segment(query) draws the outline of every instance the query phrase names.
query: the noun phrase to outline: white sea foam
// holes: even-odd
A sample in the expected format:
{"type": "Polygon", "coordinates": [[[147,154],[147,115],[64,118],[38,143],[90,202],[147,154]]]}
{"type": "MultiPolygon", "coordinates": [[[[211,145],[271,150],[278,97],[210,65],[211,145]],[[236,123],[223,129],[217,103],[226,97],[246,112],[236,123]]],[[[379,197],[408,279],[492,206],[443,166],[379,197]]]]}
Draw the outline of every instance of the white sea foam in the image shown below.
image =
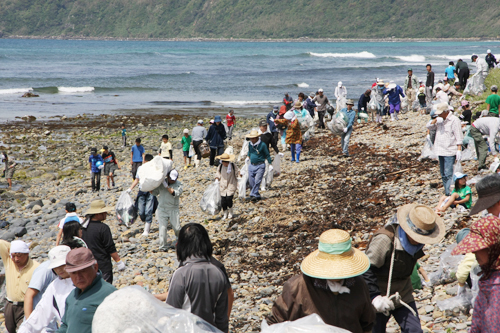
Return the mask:
{"type": "Polygon", "coordinates": [[[33,88],[12,88],[10,89],[0,89],[0,94],[23,94],[27,92],[33,91],[33,88]]]}
{"type": "Polygon", "coordinates": [[[308,84],[304,82],[302,83],[297,84],[297,87],[304,88],[310,87],[309,86],[309,84],[308,84]]]}
{"type": "Polygon", "coordinates": [[[339,58],[376,58],[376,56],[372,53],[365,51],[361,51],[363,52],[353,53],[319,53],[309,52],[310,55],[316,57],[323,57],[328,58],[326,57],[339,58]]]}
{"type": "Polygon", "coordinates": [[[394,58],[404,61],[409,62],[424,62],[426,58],[424,57],[426,56],[418,55],[412,55],[408,56],[394,56],[394,58]]]}
{"type": "Polygon", "coordinates": [[[95,88],[93,87],[58,87],[58,91],[61,93],[78,93],[91,92],[95,90],[95,88]]]}
{"type": "Polygon", "coordinates": [[[470,55],[432,55],[431,58],[436,58],[440,59],[453,60],[455,61],[459,59],[469,59],[470,57],[470,55]]]}

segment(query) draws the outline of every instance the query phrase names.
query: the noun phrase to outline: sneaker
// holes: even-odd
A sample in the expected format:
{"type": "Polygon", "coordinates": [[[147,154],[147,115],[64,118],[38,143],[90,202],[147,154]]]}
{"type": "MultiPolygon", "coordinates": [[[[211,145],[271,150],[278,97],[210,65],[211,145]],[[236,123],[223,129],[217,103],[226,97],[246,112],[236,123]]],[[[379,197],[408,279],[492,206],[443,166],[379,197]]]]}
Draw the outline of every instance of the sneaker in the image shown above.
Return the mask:
{"type": "Polygon", "coordinates": [[[187,164],[185,167],[184,165],[184,170],[187,170],[188,168],[187,164]]]}

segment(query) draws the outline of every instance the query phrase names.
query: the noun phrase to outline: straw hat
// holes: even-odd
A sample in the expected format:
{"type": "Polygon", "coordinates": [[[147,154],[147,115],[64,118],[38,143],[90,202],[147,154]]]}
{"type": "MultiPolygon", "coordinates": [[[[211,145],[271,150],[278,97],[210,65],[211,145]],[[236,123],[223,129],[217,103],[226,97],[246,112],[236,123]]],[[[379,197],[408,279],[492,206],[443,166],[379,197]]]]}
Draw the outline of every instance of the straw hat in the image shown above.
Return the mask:
{"type": "Polygon", "coordinates": [[[346,105],[354,105],[354,104],[353,100],[349,99],[348,101],[347,99],[346,105]]]}
{"type": "Polygon", "coordinates": [[[408,204],[398,208],[397,216],[399,224],[409,237],[410,237],[415,241],[421,244],[435,244],[440,242],[443,238],[446,232],[443,220],[435,213],[433,209],[427,206],[419,204],[408,204]]]}
{"type": "Polygon", "coordinates": [[[359,250],[351,247],[352,240],[349,234],[345,231],[338,229],[331,229],[321,234],[318,247],[319,249],[310,254],[302,261],[301,268],[302,272],[306,275],[314,278],[325,279],[345,279],[361,275],[369,269],[370,263],[368,256],[359,250]]]}
{"type": "Polygon", "coordinates": [[[224,153],[223,154],[215,157],[215,158],[221,160],[219,161],[232,162],[235,160],[235,155],[224,153]]]}
{"type": "Polygon", "coordinates": [[[379,80],[377,83],[377,85],[384,86],[385,84],[386,83],[382,80],[379,80]]]}
{"type": "Polygon", "coordinates": [[[295,108],[297,109],[298,108],[302,109],[302,103],[300,101],[296,101],[298,102],[295,102],[294,107],[295,108]]]}
{"type": "Polygon", "coordinates": [[[257,130],[252,130],[248,135],[247,133],[246,138],[256,138],[260,136],[262,134],[259,134],[257,130]]]}
{"type": "Polygon", "coordinates": [[[113,210],[114,208],[106,205],[103,200],[94,200],[93,202],[92,200],[90,207],[84,214],[85,215],[99,214],[100,213],[109,212],[113,210]]]}

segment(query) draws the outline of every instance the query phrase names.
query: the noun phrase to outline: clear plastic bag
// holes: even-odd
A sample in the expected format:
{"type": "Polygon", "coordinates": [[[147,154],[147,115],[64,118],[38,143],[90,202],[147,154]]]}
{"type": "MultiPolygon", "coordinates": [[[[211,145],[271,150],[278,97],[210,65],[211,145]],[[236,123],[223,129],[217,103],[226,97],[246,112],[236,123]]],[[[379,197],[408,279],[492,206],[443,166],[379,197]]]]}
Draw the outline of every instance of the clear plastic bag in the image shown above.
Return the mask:
{"type": "Polygon", "coordinates": [[[405,97],[401,99],[401,105],[400,107],[402,110],[407,108],[408,106],[408,101],[407,97],[405,97]]]}
{"type": "Polygon", "coordinates": [[[470,272],[470,276],[472,284],[472,290],[471,288],[472,294],[472,298],[471,302],[473,307],[477,296],[479,291],[479,281],[480,277],[479,274],[481,270],[480,266],[476,266],[472,268],[470,272]]]}
{"type": "Polygon", "coordinates": [[[166,333],[205,333],[209,332],[220,333],[221,331],[197,316],[185,310],[174,308],[167,304],[158,300],[143,288],[138,286],[129,286],[116,291],[108,296],[104,300],[98,307],[95,312],[92,323],[92,333],[141,333],[145,332],[166,333]]]}
{"type": "Polygon", "coordinates": [[[368,110],[375,112],[378,110],[378,102],[376,100],[375,93],[372,93],[371,96],[370,100],[367,106],[368,110]]]}
{"type": "Polygon", "coordinates": [[[431,138],[426,138],[425,141],[424,146],[421,153],[420,158],[419,156],[418,160],[427,159],[432,159],[436,160],[438,159],[437,155],[433,152],[433,145],[430,139],[431,138]]]}
{"type": "Polygon", "coordinates": [[[343,112],[337,112],[336,115],[341,115],[338,117],[336,116],[329,122],[327,124],[328,129],[335,135],[341,136],[344,132],[343,129],[347,127],[347,121],[344,120],[342,116],[343,112]]]}
{"type": "Polygon", "coordinates": [[[274,158],[273,163],[272,162],[274,175],[276,177],[280,175],[281,173],[281,155],[279,154],[275,154],[274,158]]]}
{"type": "Polygon", "coordinates": [[[240,168],[240,172],[242,176],[238,179],[238,193],[239,193],[238,197],[241,199],[245,199],[246,197],[246,188],[248,181],[248,172],[249,160],[245,160],[245,164],[241,170],[240,168]]]}
{"type": "Polygon", "coordinates": [[[414,111],[418,111],[420,108],[420,104],[418,99],[414,101],[412,105],[412,110],[414,111]]]}
{"type": "Polygon", "coordinates": [[[468,185],[472,185],[477,183],[478,182],[483,178],[484,178],[484,176],[478,175],[472,178],[468,180],[467,180],[466,184],[468,185]]]}
{"type": "Polygon", "coordinates": [[[495,158],[491,165],[490,166],[489,171],[493,172],[494,173],[495,173],[500,165],[500,161],[499,158],[495,158]]]}
{"type": "Polygon", "coordinates": [[[468,79],[467,84],[463,92],[463,95],[476,95],[476,96],[480,95],[486,90],[486,86],[484,85],[485,77],[482,73],[477,73],[472,76],[472,77],[468,79]]]}
{"type": "Polygon", "coordinates": [[[461,159],[462,161],[473,160],[477,159],[475,147],[474,143],[472,142],[467,145],[467,148],[462,151],[462,155],[461,159]]]}
{"type": "Polygon", "coordinates": [[[138,170],[138,175],[141,191],[146,192],[152,191],[162,184],[166,177],[168,173],[172,168],[173,161],[165,159],[160,156],[155,156],[151,161],[147,162],[141,166],[138,170]]]}
{"type": "Polygon", "coordinates": [[[461,162],[457,161],[454,165],[453,172],[453,174],[458,173],[463,173],[463,171],[462,167],[461,162]]]}
{"type": "Polygon", "coordinates": [[[231,155],[235,154],[234,153],[234,148],[232,146],[228,146],[225,150],[224,153],[231,155]]]}
{"type": "Polygon", "coordinates": [[[117,218],[120,223],[125,224],[128,228],[133,224],[138,215],[135,206],[135,204],[130,195],[125,191],[123,191],[120,196],[115,207],[116,213],[117,218]]]}
{"type": "Polygon", "coordinates": [[[298,121],[299,121],[300,129],[302,133],[306,132],[308,129],[314,126],[314,121],[312,117],[311,117],[309,113],[306,113],[306,115],[302,117],[297,117],[298,121]]]}
{"type": "Polygon", "coordinates": [[[456,273],[459,263],[464,259],[464,255],[451,255],[451,253],[456,246],[456,244],[450,244],[446,249],[440,256],[440,261],[439,266],[437,271],[428,275],[431,281],[431,285],[446,284],[451,283],[456,281],[456,273]]]}
{"type": "Polygon", "coordinates": [[[210,184],[204,193],[200,202],[200,206],[203,211],[208,213],[211,215],[215,215],[219,213],[221,209],[221,204],[220,185],[218,181],[214,181],[211,185],[210,184]]]}
{"type": "Polygon", "coordinates": [[[472,305],[471,301],[473,296],[471,290],[467,288],[464,295],[457,296],[447,299],[435,302],[436,304],[441,311],[452,312],[447,314],[448,315],[455,314],[459,312],[468,313],[472,305]]]}
{"type": "Polygon", "coordinates": [[[245,140],[244,139],[242,146],[242,148],[238,157],[238,161],[240,161],[246,158],[248,154],[249,148],[249,141],[245,140]]]}
{"type": "Polygon", "coordinates": [[[309,141],[314,134],[314,127],[309,128],[304,134],[303,137],[303,142],[305,142],[309,141]]]}
{"type": "Polygon", "coordinates": [[[324,322],[318,314],[312,314],[305,317],[298,319],[294,321],[288,321],[272,325],[268,325],[265,320],[262,321],[261,328],[261,333],[308,333],[312,332],[317,333],[349,333],[350,331],[337,327],[325,324],[324,322]]]}
{"type": "Polygon", "coordinates": [[[191,145],[189,150],[188,157],[191,158],[195,155],[195,151],[193,146],[191,145]]]}

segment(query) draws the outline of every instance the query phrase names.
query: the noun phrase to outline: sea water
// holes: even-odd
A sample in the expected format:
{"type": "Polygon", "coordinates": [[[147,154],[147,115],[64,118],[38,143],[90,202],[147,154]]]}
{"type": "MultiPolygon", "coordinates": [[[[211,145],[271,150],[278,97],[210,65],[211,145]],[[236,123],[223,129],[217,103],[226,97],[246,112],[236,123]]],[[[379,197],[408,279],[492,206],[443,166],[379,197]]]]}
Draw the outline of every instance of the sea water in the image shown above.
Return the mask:
{"type": "Polygon", "coordinates": [[[295,99],[300,91],[307,94],[323,88],[327,97],[334,101],[334,89],[340,80],[347,89],[348,98],[357,99],[377,78],[403,85],[408,68],[412,68],[415,75],[426,82],[425,64],[432,64],[437,80],[443,77],[449,61],[457,61],[460,57],[469,64],[472,72],[476,70],[469,57],[476,53],[483,57],[489,47],[495,53],[500,53],[500,41],[444,42],[281,42],[135,41],[45,40],[0,39],[0,122],[25,115],[44,116],[130,112],[199,113],[204,111],[213,114],[224,113],[230,108],[235,108],[240,116],[266,114],[274,104],[280,104],[286,91],[295,99]],[[27,91],[39,94],[39,98],[20,98],[27,91]]]}

